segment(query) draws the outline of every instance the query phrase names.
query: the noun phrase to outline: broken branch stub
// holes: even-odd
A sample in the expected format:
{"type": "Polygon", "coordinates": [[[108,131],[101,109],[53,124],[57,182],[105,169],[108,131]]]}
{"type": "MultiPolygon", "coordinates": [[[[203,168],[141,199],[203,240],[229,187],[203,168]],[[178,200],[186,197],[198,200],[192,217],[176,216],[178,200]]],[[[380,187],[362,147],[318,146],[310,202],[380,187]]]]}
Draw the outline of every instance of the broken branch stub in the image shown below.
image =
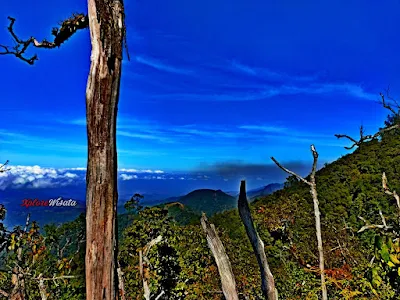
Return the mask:
{"type": "Polygon", "coordinates": [[[223,245],[217,233],[214,225],[209,223],[205,214],[203,212],[201,219],[201,224],[203,229],[206,234],[207,242],[209,247],[212,252],[216,262],[218,269],[220,275],[223,293],[227,300],[239,300],[238,295],[236,288],[236,284],[233,273],[229,258],[226,253],[223,245]]]}
{"type": "Polygon", "coordinates": [[[246,193],[245,181],[241,181],[239,198],[238,203],[239,214],[244,225],[248,236],[252,245],[255,254],[259,265],[261,276],[262,284],[261,288],[264,295],[268,300],[278,300],[278,293],[275,287],[275,283],[274,278],[268,264],[267,258],[265,253],[264,244],[257,232],[254,225],[249,206],[246,193]]]}

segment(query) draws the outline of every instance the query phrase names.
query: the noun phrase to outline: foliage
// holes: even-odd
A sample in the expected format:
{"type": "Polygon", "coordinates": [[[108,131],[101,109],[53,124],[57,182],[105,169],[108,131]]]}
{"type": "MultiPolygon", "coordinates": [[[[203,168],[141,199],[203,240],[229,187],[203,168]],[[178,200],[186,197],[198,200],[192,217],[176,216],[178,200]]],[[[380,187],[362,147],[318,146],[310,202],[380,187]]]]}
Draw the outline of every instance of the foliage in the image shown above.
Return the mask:
{"type": "MultiPolygon", "coordinates": [[[[395,299],[400,293],[400,271],[399,218],[394,197],[388,197],[382,190],[382,172],[390,179],[389,190],[396,190],[400,185],[399,171],[400,161],[400,132],[383,135],[381,139],[364,143],[352,153],[326,165],[316,173],[316,179],[320,205],[329,299],[395,299]],[[367,230],[357,233],[364,224],[381,224],[382,219],[377,211],[382,211],[390,230],[367,230]]],[[[140,299],[143,295],[143,284],[139,269],[139,254],[150,241],[161,235],[162,241],[151,248],[144,266],[144,276],[149,282],[152,296],[156,296],[163,292],[161,299],[222,299],[218,271],[200,226],[198,213],[203,205],[210,204],[209,199],[194,209],[190,205],[179,202],[144,208],[140,206],[141,195],[134,195],[125,207],[129,212],[118,217],[120,238],[119,261],[124,273],[127,299],[140,299]]],[[[267,196],[260,197],[250,205],[255,225],[262,239],[281,299],[316,299],[320,292],[317,251],[312,200],[308,186],[292,177],[288,177],[285,188],[267,196]]],[[[41,234],[38,225],[33,222],[26,233],[19,227],[10,232],[0,226],[0,245],[4,244],[7,248],[6,265],[12,268],[18,259],[16,249],[23,247],[25,266],[35,260],[33,267],[36,276],[41,273],[48,276],[83,273],[83,248],[76,243],[82,236],[81,231],[86,220],[82,217],[59,228],[52,225],[45,226],[45,233],[41,234]],[[61,245],[69,244],[60,255],[61,245]]],[[[216,227],[230,259],[240,295],[249,299],[261,299],[259,268],[246,234],[236,209],[224,210],[219,206],[215,215],[209,218],[216,227]]],[[[48,291],[60,299],[84,297],[84,281],[78,278],[64,282],[47,282],[48,291]]],[[[9,291],[12,287],[10,272],[0,272],[0,286],[9,291]]],[[[37,282],[32,279],[28,285],[31,299],[37,299],[37,282]]],[[[200,194],[195,193],[189,202],[203,199],[200,194]]],[[[5,207],[0,205],[0,218],[4,219],[5,207]]],[[[219,192],[210,190],[212,195],[219,192]]]]}
{"type": "Polygon", "coordinates": [[[139,202],[144,198],[144,196],[140,194],[137,193],[132,196],[130,200],[129,200],[124,204],[124,208],[130,213],[137,213],[143,209],[139,202]]]}
{"type": "Polygon", "coordinates": [[[4,269],[0,273],[0,286],[6,287],[8,294],[13,289],[12,274],[16,272],[23,275],[25,279],[25,287],[26,299],[41,299],[38,287],[39,279],[43,277],[47,295],[55,299],[85,299],[85,291],[84,278],[80,277],[84,269],[84,247],[82,247],[84,240],[85,220],[84,216],[80,216],[77,220],[58,227],[54,225],[49,225],[45,226],[45,233],[42,235],[39,225],[34,221],[23,229],[19,226],[15,227],[13,231],[7,231],[2,224],[3,232],[3,239],[6,244],[5,255],[3,255],[2,265],[4,269]],[[47,280],[54,277],[61,279],[47,280]],[[64,276],[71,276],[74,278],[68,278],[64,276]]]}
{"type": "Polygon", "coordinates": [[[144,274],[150,278],[150,286],[152,294],[158,295],[163,290],[165,294],[162,299],[212,299],[206,293],[211,285],[218,290],[218,283],[215,269],[204,237],[199,226],[179,226],[168,214],[168,210],[157,207],[151,207],[139,212],[139,218],[134,220],[131,226],[126,229],[120,251],[119,260],[125,274],[125,282],[127,293],[130,299],[135,299],[144,293],[139,273],[139,250],[143,250],[146,244],[158,236],[162,235],[162,241],[151,249],[149,256],[148,274],[144,274]],[[212,281],[205,284],[200,283],[206,281],[212,281]]]}

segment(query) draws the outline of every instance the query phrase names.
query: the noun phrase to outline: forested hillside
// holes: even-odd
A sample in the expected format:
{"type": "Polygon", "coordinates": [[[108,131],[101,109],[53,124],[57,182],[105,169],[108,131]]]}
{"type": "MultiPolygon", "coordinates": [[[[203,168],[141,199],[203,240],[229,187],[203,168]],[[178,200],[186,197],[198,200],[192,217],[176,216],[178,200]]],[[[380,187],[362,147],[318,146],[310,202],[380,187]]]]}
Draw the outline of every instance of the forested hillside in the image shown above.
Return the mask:
{"type": "MultiPolygon", "coordinates": [[[[382,172],[386,173],[391,191],[399,187],[400,133],[393,131],[383,135],[382,139],[363,143],[353,152],[324,167],[316,173],[317,190],[321,213],[327,283],[329,299],[396,299],[399,287],[398,266],[395,257],[400,252],[400,248],[387,229],[385,235],[378,230],[370,229],[357,233],[365,224],[382,224],[383,215],[387,224],[386,229],[397,224],[397,205],[394,197],[384,193],[382,189],[382,172]],[[393,260],[389,261],[385,256],[387,252],[393,260]]],[[[151,298],[168,299],[223,299],[218,271],[199,222],[194,220],[179,223],[173,219],[181,217],[182,203],[143,208],[135,201],[130,213],[119,217],[120,245],[119,261],[125,285],[126,299],[142,299],[146,280],[151,298]]],[[[251,209],[258,232],[265,244],[265,248],[279,294],[280,299],[318,299],[320,287],[313,207],[309,186],[291,176],[286,182],[285,188],[251,203],[251,209]]],[[[62,288],[69,291],[56,299],[84,299],[84,278],[67,276],[79,276],[83,267],[83,248],[77,241],[78,224],[85,225],[81,220],[67,224],[60,230],[47,226],[44,231],[32,224],[26,236],[22,233],[20,243],[25,243],[24,256],[18,258],[18,253],[14,253],[18,230],[12,239],[5,239],[7,254],[5,266],[13,266],[19,259],[19,264],[31,265],[31,279],[27,279],[31,290],[39,283],[38,276],[61,278],[62,288]],[[56,240],[66,247],[62,252],[55,246],[56,240]]],[[[215,215],[209,218],[218,230],[231,262],[241,299],[262,299],[259,268],[236,208],[215,215]]],[[[7,290],[12,275],[5,267],[1,272],[0,286],[7,290]]],[[[54,294],[57,289],[53,280],[46,280],[44,284],[47,291],[54,294]]],[[[32,290],[27,299],[40,299],[40,292],[32,290]]]]}

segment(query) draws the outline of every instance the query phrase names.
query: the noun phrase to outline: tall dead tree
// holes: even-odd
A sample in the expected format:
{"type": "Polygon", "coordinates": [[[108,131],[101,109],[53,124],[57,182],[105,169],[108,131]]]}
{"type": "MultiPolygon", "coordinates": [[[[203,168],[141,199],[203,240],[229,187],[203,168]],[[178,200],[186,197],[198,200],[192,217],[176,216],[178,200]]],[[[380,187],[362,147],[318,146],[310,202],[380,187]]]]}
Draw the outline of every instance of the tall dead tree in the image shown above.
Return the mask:
{"type": "Polygon", "coordinates": [[[271,158],[277,165],[281,169],[291,175],[295,176],[300,180],[310,186],[310,192],[312,196],[314,206],[315,222],[317,241],[318,250],[319,254],[319,265],[321,281],[322,295],[322,300],[327,300],[327,290],[325,281],[324,258],[323,246],[321,228],[320,216],[319,203],[317,194],[315,177],[317,165],[318,154],[314,146],[315,145],[311,145],[311,150],[313,157],[313,163],[309,181],[294,172],[289,170],[284,167],[273,157],[271,158]]]}
{"type": "Polygon", "coordinates": [[[207,243],[214,256],[217,265],[221,280],[222,290],[226,300],[239,300],[234,276],[229,258],[215,228],[214,224],[209,223],[207,218],[205,214],[203,213],[200,221],[203,229],[206,234],[207,243]]]}
{"type": "Polygon", "coordinates": [[[117,245],[116,236],[117,178],[116,127],[117,110],[119,97],[123,43],[125,39],[125,25],[123,0],[88,0],[88,14],[76,14],[62,23],[60,28],[52,29],[53,43],[46,40],[39,42],[36,38],[32,37],[26,40],[20,39],[15,33],[13,27],[15,22],[14,18],[9,17],[10,23],[8,30],[16,43],[14,47],[0,45],[0,55],[13,55],[31,65],[37,60],[37,56],[26,57],[26,50],[32,45],[38,48],[54,49],[60,46],[77,31],[89,27],[92,48],[91,57],[91,65],[87,83],[86,96],[86,106],[88,149],[87,173],[86,178],[87,186],[86,199],[87,203],[86,222],[86,257],[85,261],[86,281],[86,300],[114,300],[117,296],[117,272],[116,263],[117,245]]]}
{"type": "Polygon", "coordinates": [[[261,276],[262,286],[262,291],[265,298],[269,300],[278,300],[278,293],[276,289],[275,284],[274,278],[270,269],[265,252],[264,245],[255,228],[251,214],[247,198],[245,181],[241,181],[239,198],[238,199],[238,206],[239,214],[244,225],[245,229],[250,241],[257,259],[259,265],[261,276]]]}

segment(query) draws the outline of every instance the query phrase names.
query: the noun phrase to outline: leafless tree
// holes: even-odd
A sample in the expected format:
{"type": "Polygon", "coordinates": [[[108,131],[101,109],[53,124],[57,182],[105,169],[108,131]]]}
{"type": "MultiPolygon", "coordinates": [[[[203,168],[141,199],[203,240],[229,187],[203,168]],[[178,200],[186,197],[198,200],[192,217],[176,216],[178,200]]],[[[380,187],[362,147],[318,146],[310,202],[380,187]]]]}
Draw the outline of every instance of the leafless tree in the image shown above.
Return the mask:
{"type": "MultiPolygon", "coordinates": [[[[343,138],[350,140],[353,144],[349,147],[343,147],[348,150],[349,150],[359,146],[363,143],[369,141],[376,139],[380,137],[385,133],[400,128],[400,124],[394,124],[394,125],[381,129],[377,132],[375,134],[365,135],[365,131],[363,126],[361,126],[359,131],[360,137],[357,139],[345,134],[334,134],[338,139],[343,138]]],[[[381,101],[382,106],[390,111],[395,117],[400,117],[400,107],[397,102],[397,101],[392,98],[389,94],[389,89],[388,89],[385,97],[384,93],[380,93],[381,101]],[[386,100],[387,97],[394,104],[389,104],[386,100]],[[393,108],[396,107],[397,111],[393,108]]]]}
{"type": "Polygon", "coordinates": [[[314,145],[311,145],[311,150],[313,157],[313,163],[309,181],[294,172],[289,170],[284,167],[273,157],[271,158],[277,165],[281,169],[291,175],[295,176],[300,180],[310,186],[310,190],[312,197],[314,205],[315,223],[318,248],[319,256],[319,267],[321,275],[320,274],[321,279],[322,297],[323,300],[327,300],[327,290],[325,280],[324,257],[323,244],[322,239],[321,226],[320,215],[319,204],[316,186],[315,176],[317,167],[318,153],[316,150],[314,145]]]}
{"type": "Polygon", "coordinates": [[[262,291],[265,298],[269,300],[278,300],[278,293],[276,289],[275,284],[274,278],[270,269],[265,252],[264,245],[255,228],[251,214],[247,198],[245,181],[241,181],[240,190],[238,201],[238,206],[239,214],[244,225],[247,234],[251,243],[259,265],[261,276],[262,286],[262,291]]]}
{"type": "Polygon", "coordinates": [[[87,185],[86,199],[87,203],[86,224],[86,257],[85,261],[86,283],[86,298],[92,300],[114,300],[117,296],[117,286],[116,282],[117,274],[116,262],[117,246],[116,236],[117,178],[116,127],[117,110],[119,97],[123,44],[126,34],[124,9],[123,0],[88,0],[88,13],[75,14],[70,18],[62,22],[60,27],[52,30],[54,38],[52,42],[45,40],[39,41],[35,38],[31,37],[25,40],[18,37],[14,30],[15,19],[10,16],[8,30],[15,42],[15,46],[0,45],[0,55],[12,55],[31,65],[38,59],[37,54],[27,58],[26,50],[31,46],[38,48],[53,49],[59,47],[79,30],[89,28],[92,48],[90,71],[88,77],[86,92],[86,109],[88,142],[87,185]]]}
{"type": "Polygon", "coordinates": [[[221,280],[222,290],[226,300],[239,300],[238,295],[236,287],[236,283],[229,258],[215,228],[214,224],[210,224],[205,214],[203,212],[201,219],[201,224],[203,229],[206,234],[207,243],[212,252],[216,262],[221,280]]]}

